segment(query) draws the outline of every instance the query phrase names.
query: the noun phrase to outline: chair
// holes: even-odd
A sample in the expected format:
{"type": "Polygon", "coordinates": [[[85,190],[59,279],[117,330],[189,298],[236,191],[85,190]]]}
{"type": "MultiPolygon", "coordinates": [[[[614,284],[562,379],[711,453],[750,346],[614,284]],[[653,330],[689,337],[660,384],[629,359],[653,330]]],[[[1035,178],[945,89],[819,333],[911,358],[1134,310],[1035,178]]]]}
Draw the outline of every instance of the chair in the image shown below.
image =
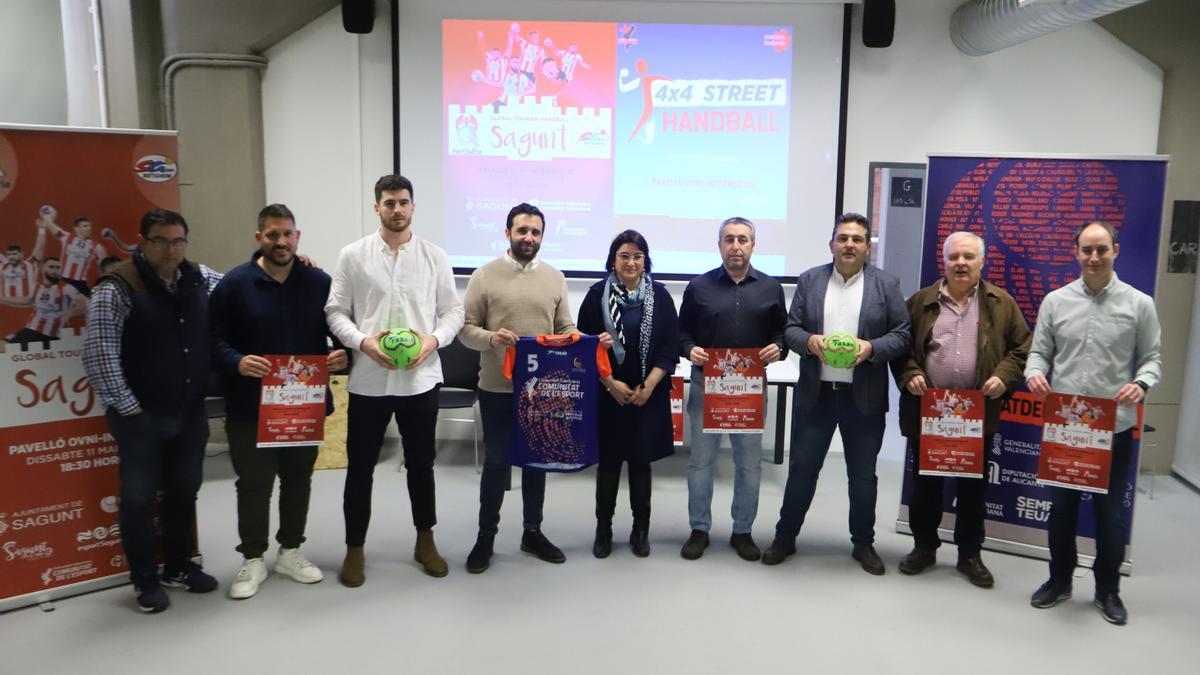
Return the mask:
{"type": "Polygon", "coordinates": [[[452,417],[441,418],[447,421],[472,423],[473,429],[475,471],[481,472],[478,447],[479,439],[479,415],[475,408],[478,398],[478,388],[480,352],[467,348],[456,337],[450,344],[439,349],[444,382],[439,392],[439,409],[462,409],[471,408],[472,418],[452,417]]]}

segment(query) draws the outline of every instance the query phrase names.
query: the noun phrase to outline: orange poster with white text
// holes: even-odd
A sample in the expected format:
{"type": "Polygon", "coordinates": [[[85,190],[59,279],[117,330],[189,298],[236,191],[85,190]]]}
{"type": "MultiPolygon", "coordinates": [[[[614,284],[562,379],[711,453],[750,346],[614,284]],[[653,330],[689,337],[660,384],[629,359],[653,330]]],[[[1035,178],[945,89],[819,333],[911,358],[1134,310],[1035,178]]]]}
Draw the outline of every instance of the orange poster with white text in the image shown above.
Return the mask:
{"type": "Polygon", "coordinates": [[[86,307],[93,285],[112,263],[130,258],[137,242],[139,218],[151,207],[179,209],[175,132],[133,132],[36,127],[0,126],[0,232],[5,250],[0,301],[0,427],[4,440],[0,454],[0,612],[126,581],[127,568],[120,544],[118,454],[101,406],[86,378],[81,358],[86,307]]]}

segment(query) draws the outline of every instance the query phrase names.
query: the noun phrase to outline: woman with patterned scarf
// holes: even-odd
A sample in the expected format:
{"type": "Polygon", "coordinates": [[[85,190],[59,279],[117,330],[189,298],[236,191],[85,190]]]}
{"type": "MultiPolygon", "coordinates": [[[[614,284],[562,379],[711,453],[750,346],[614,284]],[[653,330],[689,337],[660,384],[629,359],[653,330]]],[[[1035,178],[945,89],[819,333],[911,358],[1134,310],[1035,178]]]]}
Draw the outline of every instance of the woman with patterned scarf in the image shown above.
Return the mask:
{"type": "Polygon", "coordinates": [[[597,475],[596,508],[597,525],[593,553],[598,559],[609,556],[612,546],[612,521],[615,510],[622,462],[627,462],[630,503],[634,521],[629,541],[634,554],[644,558],[650,554],[648,535],[651,499],[651,462],[674,453],[670,401],[671,378],[679,358],[677,310],[667,288],[651,279],[651,262],[648,245],[641,233],[627,229],[612,240],[606,264],[607,278],[591,286],[582,303],[576,327],[585,334],[607,334],[613,338],[608,357],[613,365],[613,383],[599,405],[600,462],[597,475]]]}

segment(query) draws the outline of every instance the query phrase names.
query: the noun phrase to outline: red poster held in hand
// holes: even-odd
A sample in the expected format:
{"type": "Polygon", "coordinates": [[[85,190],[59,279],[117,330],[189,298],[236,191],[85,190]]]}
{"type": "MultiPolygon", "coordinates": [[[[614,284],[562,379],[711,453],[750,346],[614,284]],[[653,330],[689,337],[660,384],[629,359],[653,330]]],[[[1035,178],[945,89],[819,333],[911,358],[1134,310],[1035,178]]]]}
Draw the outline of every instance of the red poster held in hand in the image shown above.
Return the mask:
{"type": "Polygon", "coordinates": [[[1039,484],[1064,487],[1107,495],[1111,463],[1117,404],[1111,399],[1052,392],[1043,401],[1043,416],[1042,437],[1037,479],[1039,484]]]}
{"type": "Polygon", "coordinates": [[[272,363],[271,372],[262,379],[257,446],[263,447],[319,445],[323,442],[328,374],[325,356],[266,355],[272,363]]]}
{"type": "Polygon", "coordinates": [[[935,475],[968,478],[983,478],[983,452],[984,403],[982,391],[977,390],[945,389],[928,389],[922,398],[921,407],[921,427],[919,467],[920,475],[935,475]]]}
{"type": "Polygon", "coordinates": [[[762,433],[765,415],[765,390],[766,382],[765,367],[758,355],[758,348],[712,348],[712,356],[704,365],[703,432],[708,433],[762,433]]]}
{"type": "Polygon", "coordinates": [[[684,398],[684,382],[682,377],[678,376],[672,376],[671,379],[672,386],[670,396],[670,403],[673,431],[674,445],[679,446],[683,445],[683,420],[684,398]]]}

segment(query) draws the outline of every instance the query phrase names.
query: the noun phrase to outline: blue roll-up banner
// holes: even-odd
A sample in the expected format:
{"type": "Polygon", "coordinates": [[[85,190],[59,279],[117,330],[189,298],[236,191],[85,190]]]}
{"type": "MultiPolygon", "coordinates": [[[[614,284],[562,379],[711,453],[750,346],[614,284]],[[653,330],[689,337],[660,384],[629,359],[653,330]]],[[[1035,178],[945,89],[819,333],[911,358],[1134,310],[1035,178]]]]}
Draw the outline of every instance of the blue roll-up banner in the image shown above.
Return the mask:
{"type": "MultiPolygon", "coordinates": [[[[1074,231],[1085,222],[1099,219],[1117,227],[1121,250],[1114,266],[1120,279],[1154,297],[1168,156],[930,155],[927,173],[921,286],[930,285],[943,275],[942,244],[947,235],[960,229],[980,235],[986,243],[985,278],[1008,291],[1017,300],[1031,329],[1035,327],[1038,309],[1045,294],[1078,278],[1080,269],[1074,253],[1074,231]]],[[[986,548],[1049,559],[1046,531],[1050,506],[1050,489],[1036,484],[1041,432],[1041,401],[1022,386],[1005,408],[996,442],[986,449],[986,548]]],[[[1132,467],[1121,493],[1131,536],[1141,435],[1141,423],[1135,428],[1132,467]]],[[[1095,554],[1094,523],[1089,505],[1080,507],[1079,550],[1081,564],[1091,565],[1095,554]]],[[[910,533],[908,507],[915,467],[911,455],[906,464],[896,531],[910,533]]],[[[949,480],[940,534],[945,541],[953,540],[954,505],[949,480]]],[[[1128,539],[1122,572],[1129,573],[1133,561],[1128,539]]]]}

